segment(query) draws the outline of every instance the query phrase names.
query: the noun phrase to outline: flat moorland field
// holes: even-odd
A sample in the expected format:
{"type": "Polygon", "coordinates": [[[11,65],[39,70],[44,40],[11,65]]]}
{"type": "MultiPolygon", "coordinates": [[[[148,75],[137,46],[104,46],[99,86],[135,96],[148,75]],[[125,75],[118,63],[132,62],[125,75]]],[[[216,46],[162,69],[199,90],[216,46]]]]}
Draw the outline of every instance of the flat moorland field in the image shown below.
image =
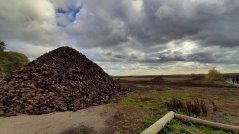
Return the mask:
{"type": "MultiPolygon", "coordinates": [[[[115,80],[120,82],[122,86],[133,89],[133,91],[126,96],[121,98],[120,102],[110,104],[109,107],[113,107],[118,110],[115,116],[107,121],[110,127],[105,133],[127,134],[138,133],[142,132],[146,128],[166,114],[169,110],[165,104],[173,99],[178,99],[186,102],[187,101],[201,100],[204,101],[208,109],[207,115],[199,115],[199,118],[217,122],[235,125],[239,125],[239,89],[237,86],[221,81],[212,81],[206,80],[203,76],[185,75],[181,75],[179,76],[162,76],[160,81],[153,81],[154,76],[136,77],[114,77],[115,80]]],[[[189,123],[184,123],[177,120],[172,120],[160,133],[172,133],[200,134],[204,133],[209,134],[225,134],[231,132],[227,132],[220,130],[214,130],[214,129],[189,123]]],[[[188,114],[182,111],[176,111],[182,114],[188,114]]]]}

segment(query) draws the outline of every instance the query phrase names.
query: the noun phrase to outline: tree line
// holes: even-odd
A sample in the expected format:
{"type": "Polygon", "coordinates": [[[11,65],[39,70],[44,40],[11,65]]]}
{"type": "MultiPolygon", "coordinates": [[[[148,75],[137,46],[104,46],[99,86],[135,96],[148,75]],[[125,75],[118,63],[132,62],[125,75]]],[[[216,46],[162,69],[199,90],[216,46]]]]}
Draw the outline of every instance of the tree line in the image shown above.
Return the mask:
{"type": "Polygon", "coordinates": [[[18,52],[10,51],[6,51],[7,44],[4,41],[0,40],[0,77],[2,77],[6,75],[7,75],[13,71],[16,71],[14,70],[18,69],[29,62],[29,60],[26,55],[23,54],[18,52]]]}

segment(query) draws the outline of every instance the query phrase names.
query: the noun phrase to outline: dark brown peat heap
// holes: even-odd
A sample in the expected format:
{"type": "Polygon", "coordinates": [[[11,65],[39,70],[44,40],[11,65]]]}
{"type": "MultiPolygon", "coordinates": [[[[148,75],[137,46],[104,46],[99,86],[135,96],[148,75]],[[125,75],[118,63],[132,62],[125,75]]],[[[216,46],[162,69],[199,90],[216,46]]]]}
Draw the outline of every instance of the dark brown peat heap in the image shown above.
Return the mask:
{"type": "Polygon", "coordinates": [[[95,105],[109,103],[112,97],[122,95],[127,93],[128,89],[121,88],[119,84],[116,82],[96,64],[74,49],[69,47],[61,47],[41,56],[27,65],[11,74],[0,83],[0,111],[2,115],[7,115],[9,116],[19,114],[44,114],[56,111],[73,111],[95,105]]]}

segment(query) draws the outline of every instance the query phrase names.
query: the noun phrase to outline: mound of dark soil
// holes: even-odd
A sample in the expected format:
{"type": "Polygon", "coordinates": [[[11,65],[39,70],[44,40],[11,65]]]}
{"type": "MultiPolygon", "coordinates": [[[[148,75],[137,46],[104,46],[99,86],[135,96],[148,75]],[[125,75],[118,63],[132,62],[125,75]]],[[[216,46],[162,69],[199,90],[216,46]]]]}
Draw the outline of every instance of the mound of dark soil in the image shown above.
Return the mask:
{"type": "Polygon", "coordinates": [[[165,80],[160,76],[158,76],[154,78],[150,81],[153,82],[164,82],[165,80]]]}
{"type": "Polygon", "coordinates": [[[16,115],[17,113],[28,114],[44,114],[56,111],[64,111],[71,110],[73,111],[94,105],[98,105],[106,103],[109,103],[112,97],[124,94],[128,92],[128,89],[124,89],[117,83],[96,64],[77,51],[69,47],[61,47],[41,56],[24,67],[19,70],[14,72],[0,83],[0,114],[16,115]]]}

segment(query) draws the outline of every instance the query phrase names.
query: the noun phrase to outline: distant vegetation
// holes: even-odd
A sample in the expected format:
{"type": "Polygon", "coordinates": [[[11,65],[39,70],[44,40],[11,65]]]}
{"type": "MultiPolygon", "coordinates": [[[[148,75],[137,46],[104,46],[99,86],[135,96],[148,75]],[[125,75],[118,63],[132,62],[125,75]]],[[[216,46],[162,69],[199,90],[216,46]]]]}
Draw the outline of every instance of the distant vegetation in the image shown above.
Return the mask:
{"type": "Polygon", "coordinates": [[[224,79],[223,75],[217,70],[214,68],[210,70],[209,70],[208,74],[206,76],[207,79],[215,81],[223,81],[224,79]]]}
{"type": "Polygon", "coordinates": [[[26,55],[25,55],[21,53],[9,51],[5,51],[6,45],[7,47],[6,43],[0,40],[0,77],[1,77],[8,74],[13,71],[16,71],[14,70],[18,69],[29,62],[29,61],[26,55]]]}
{"type": "Polygon", "coordinates": [[[0,52],[3,52],[5,50],[6,46],[5,42],[4,42],[0,40],[0,52]]]}

